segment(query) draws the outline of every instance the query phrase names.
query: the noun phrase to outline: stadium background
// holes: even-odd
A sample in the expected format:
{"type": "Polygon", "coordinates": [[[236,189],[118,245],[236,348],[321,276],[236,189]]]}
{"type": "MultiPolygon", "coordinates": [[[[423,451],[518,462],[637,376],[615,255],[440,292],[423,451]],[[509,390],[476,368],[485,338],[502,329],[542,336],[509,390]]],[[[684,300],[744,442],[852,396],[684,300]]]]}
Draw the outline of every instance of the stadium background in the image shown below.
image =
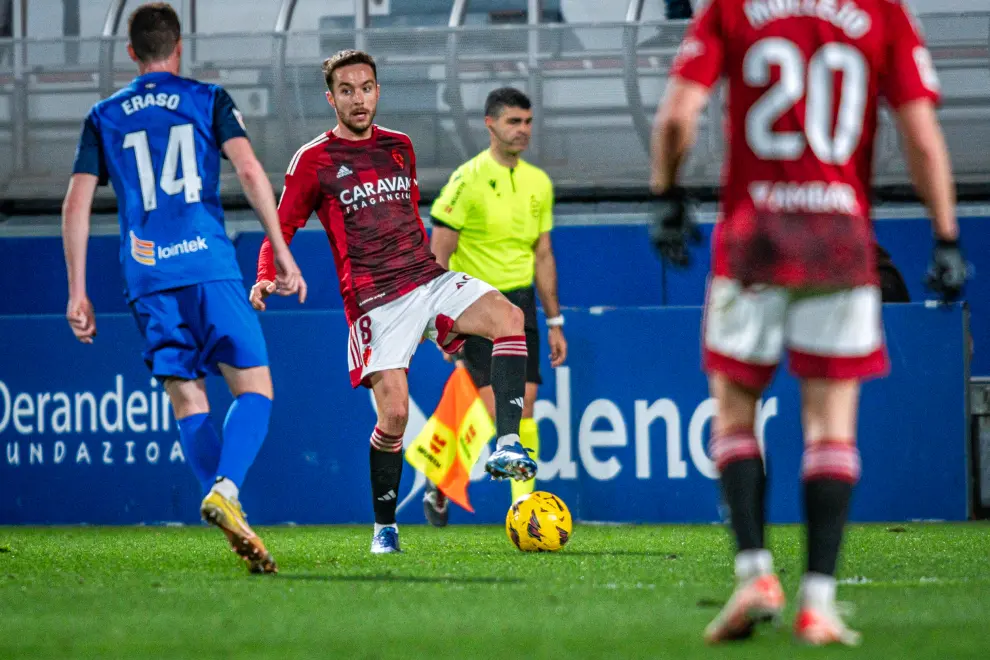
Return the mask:
{"type": "MultiPolygon", "coordinates": [[[[332,125],[318,65],[324,56],[354,44],[377,56],[383,90],[377,122],[410,133],[417,151],[421,187],[428,202],[456,165],[486,146],[481,107],[485,94],[496,85],[515,84],[533,95],[537,126],[528,159],[549,171],[558,190],[555,241],[572,354],[567,368],[546,379],[537,412],[546,446],[543,485],[567,499],[579,520],[699,522],[718,519],[717,500],[702,442],[711,410],[697,364],[697,331],[709,257],[702,247],[688,273],[664,270],[645,240],[648,128],[684,23],[663,21],[660,0],[609,1],[379,0],[355,1],[245,0],[234,15],[219,2],[186,0],[180,4],[187,29],[184,74],[225,85],[245,113],[253,140],[278,192],[283,168],[297,147],[332,125]]],[[[132,79],[123,20],[137,1],[79,0],[77,36],[63,36],[73,17],[61,0],[15,0],[9,6],[13,39],[0,40],[0,268],[4,290],[0,300],[0,430],[0,523],[128,523],[196,520],[194,479],[173,451],[178,434],[160,415],[151,423],[157,391],[137,357],[137,335],[121,295],[112,191],[101,194],[90,255],[90,295],[101,317],[97,346],[78,346],[64,326],[65,283],[57,216],[82,118],[91,104],[132,79]],[[60,392],[72,403],[72,428],[54,428],[51,412],[60,392]],[[67,507],[61,494],[67,487],[77,495],[67,507]]],[[[865,479],[852,511],[855,520],[964,519],[990,506],[990,424],[982,435],[982,412],[990,412],[981,378],[990,377],[990,305],[984,296],[990,263],[990,158],[990,13],[980,0],[915,2],[944,88],[943,122],[964,203],[959,207],[967,253],[975,268],[968,309],[928,307],[920,281],[931,244],[923,209],[914,203],[890,118],[884,116],[876,155],[878,236],[903,271],[916,304],[885,310],[894,373],[865,390],[863,421],[865,479]],[[900,470],[878,476],[890,446],[898,446],[900,470]]],[[[368,394],[346,388],[343,318],[329,251],[318,226],[298,235],[292,246],[313,290],[304,313],[281,301],[265,318],[278,394],[271,435],[248,481],[244,503],[256,522],[360,522],[368,517],[364,464],[373,414],[368,394]],[[318,493],[300,510],[298,492],[318,493]]],[[[782,376],[764,402],[765,434],[781,485],[789,483],[799,452],[795,384],[782,376]]],[[[685,180],[704,200],[712,201],[722,160],[721,107],[714,102],[706,114],[685,180]]],[[[233,178],[224,181],[230,229],[247,282],[252,282],[260,235],[233,178]]],[[[435,404],[448,368],[427,348],[413,362],[411,437],[435,404]]],[[[479,515],[453,519],[495,522],[503,516],[506,489],[481,479],[471,488],[479,515]]],[[[797,520],[799,509],[794,488],[772,488],[771,519],[797,520]]],[[[414,504],[421,482],[407,469],[400,497],[414,504]]],[[[404,507],[399,522],[419,521],[419,506],[404,507]]],[[[214,383],[215,409],[225,405],[220,383],[214,383]]]]}

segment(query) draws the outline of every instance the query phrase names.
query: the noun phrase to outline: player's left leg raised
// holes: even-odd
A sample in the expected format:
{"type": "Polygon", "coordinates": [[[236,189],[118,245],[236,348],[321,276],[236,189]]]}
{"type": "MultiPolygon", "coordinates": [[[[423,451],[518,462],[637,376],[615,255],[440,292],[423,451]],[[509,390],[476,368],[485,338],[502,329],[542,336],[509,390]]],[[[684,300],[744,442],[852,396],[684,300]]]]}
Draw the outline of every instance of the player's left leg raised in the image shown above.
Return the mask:
{"type": "Polygon", "coordinates": [[[527,354],[523,312],[497,291],[489,291],[476,300],[456,318],[453,328],[454,332],[488,337],[493,340],[491,379],[495,402],[495,416],[497,447],[486,463],[486,471],[497,479],[511,478],[522,481],[534,478],[537,464],[520,442],[520,424],[524,407],[527,354]]]}

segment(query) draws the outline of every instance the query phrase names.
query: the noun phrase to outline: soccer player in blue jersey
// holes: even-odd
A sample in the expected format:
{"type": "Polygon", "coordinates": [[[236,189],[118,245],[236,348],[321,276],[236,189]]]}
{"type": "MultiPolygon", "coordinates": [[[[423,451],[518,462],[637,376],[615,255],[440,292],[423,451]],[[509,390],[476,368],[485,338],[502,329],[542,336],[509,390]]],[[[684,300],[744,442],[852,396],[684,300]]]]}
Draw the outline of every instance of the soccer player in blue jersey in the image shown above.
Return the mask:
{"type": "Polygon", "coordinates": [[[86,292],[86,257],[91,207],[96,187],[111,181],[118,201],[121,236],[120,258],[126,284],[126,296],[145,342],[143,356],[154,376],[163,381],[177,420],[184,452],[206,495],[201,506],[202,518],[224,531],[233,550],[246,561],[251,572],[277,573],[275,561],[247,522],[238,500],[239,489],[267,434],[273,393],[266,346],[257,317],[247,300],[232,244],[225,234],[219,192],[221,155],[231,160],[247,198],[259,216],[274,250],[278,293],[306,298],[306,284],[283,238],[271,185],[247,138],[243,122],[230,96],[221,87],[178,77],[182,47],[178,15],[168,4],[159,2],[142,5],[130,16],[128,53],[138,66],[139,76],[125,88],[92,108],[85,120],[63,209],[63,237],[69,284],[67,319],[77,339],[90,344],[96,335],[95,313],[86,292]],[[224,421],[222,443],[212,423],[203,378],[209,373],[222,374],[234,398],[224,421]]]}

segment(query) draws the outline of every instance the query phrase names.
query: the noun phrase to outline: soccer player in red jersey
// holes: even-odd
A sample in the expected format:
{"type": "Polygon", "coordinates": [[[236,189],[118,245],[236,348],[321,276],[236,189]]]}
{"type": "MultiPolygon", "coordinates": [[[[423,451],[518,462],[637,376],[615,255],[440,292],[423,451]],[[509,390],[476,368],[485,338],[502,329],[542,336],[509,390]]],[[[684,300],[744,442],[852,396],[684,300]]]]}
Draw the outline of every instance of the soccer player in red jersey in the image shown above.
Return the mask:
{"type": "MultiPolygon", "coordinates": [[[[468,335],[484,336],[494,342],[491,368],[498,446],[485,465],[493,478],[531,479],[538,466],[518,441],[525,385],[527,354],[523,313],[490,285],[462,273],[448,271],[435,262],[418,209],[419,195],[414,151],[409,136],[374,124],[379,91],[375,61],[367,53],[347,49],[324,61],[323,70],[328,89],[327,98],[337,115],[338,126],[303,146],[289,164],[278,209],[283,234],[287,243],[315,211],[325,229],[332,249],[350,331],[348,348],[351,383],[372,388],[378,411],[378,422],[371,436],[371,475],[375,525],[372,553],[399,552],[395,515],[402,464],[402,440],[408,416],[408,388],[406,369],[419,342],[428,337],[449,354],[457,352],[468,335]]],[[[257,281],[251,292],[252,305],[263,311],[265,297],[275,291],[275,272],[270,243],[266,239],[260,251],[257,281]]]]}
{"type": "Polygon", "coordinates": [[[931,212],[935,245],[928,283],[948,301],[960,295],[967,271],[959,249],[953,183],[948,155],[936,115],[938,81],[928,52],[907,9],[897,0],[711,0],[690,26],[673,66],[671,78],[654,127],[652,187],[658,198],[652,239],[663,256],[678,265],[687,264],[686,242],[696,233],[683,190],[677,186],[677,170],[693,140],[699,115],[719,77],[727,78],[726,168],[721,196],[720,220],[713,235],[713,263],[703,328],[703,364],[718,405],[711,446],[737,545],[735,594],[704,633],[708,643],[748,637],[757,622],[778,617],[785,601],[764,542],[764,462],[754,431],[755,408],[786,346],[792,371],[801,380],[804,451],[801,470],[807,526],[807,569],[801,582],[795,635],[808,644],[857,643],[860,635],[845,626],[835,607],[835,569],[853,487],[861,473],[855,437],[860,382],[887,372],[870,210],[870,187],[878,98],[884,98],[896,116],[916,188],[931,212]]]}

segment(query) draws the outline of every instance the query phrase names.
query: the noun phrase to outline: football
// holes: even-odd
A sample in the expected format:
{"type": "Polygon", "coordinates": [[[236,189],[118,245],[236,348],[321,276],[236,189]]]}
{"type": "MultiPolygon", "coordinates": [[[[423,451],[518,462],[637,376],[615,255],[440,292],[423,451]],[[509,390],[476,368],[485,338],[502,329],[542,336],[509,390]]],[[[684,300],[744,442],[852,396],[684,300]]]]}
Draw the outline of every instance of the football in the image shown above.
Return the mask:
{"type": "Polygon", "coordinates": [[[538,491],[519,497],[511,506],[506,517],[506,533],[512,543],[521,551],[534,552],[547,552],[560,550],[569,540],[572,534],[573,525],[571,515],[567,507],[561,499],[549,492],[538,491]]]}

